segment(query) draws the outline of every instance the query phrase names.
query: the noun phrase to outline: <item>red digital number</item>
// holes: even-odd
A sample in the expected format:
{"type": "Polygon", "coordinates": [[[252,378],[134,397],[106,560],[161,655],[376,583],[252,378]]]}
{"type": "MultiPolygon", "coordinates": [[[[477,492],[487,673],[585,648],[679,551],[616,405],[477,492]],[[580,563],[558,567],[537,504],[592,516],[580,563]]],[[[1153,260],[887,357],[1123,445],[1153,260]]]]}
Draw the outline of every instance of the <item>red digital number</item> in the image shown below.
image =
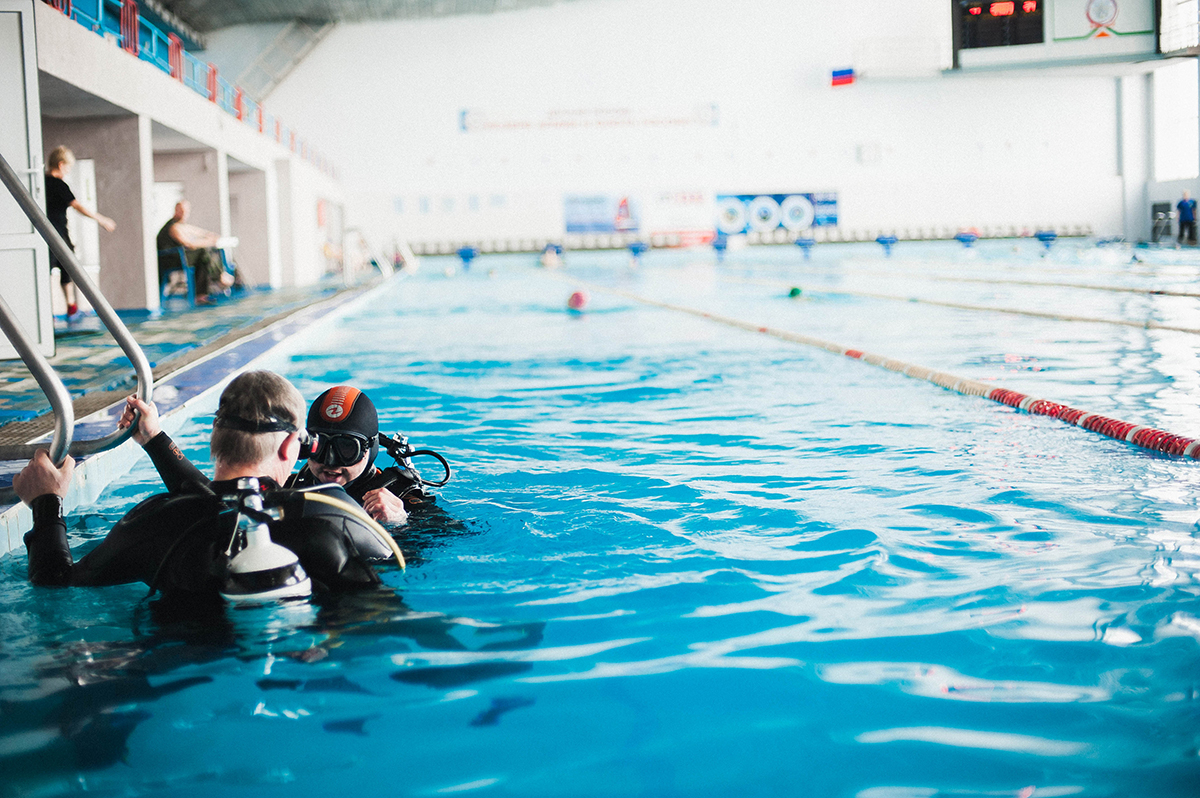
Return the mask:
{"type": "Polygon", "coordinates": [[[1011,0],[1004,2],[994,2],[990,4],[989,11],[990,15],[994,17],[1009,16],[1015,14],[1015,2],[1011,0]]]}
{"type": "Polygon", "coordinates": [[[1037,0],[1024,0],[1022,6],[1022,10],[1026,13],[1033,13],[1037,11],[1037,0]]]}
{"type": "Polygon", "coordinates": [[[970,15],[980,15],[982,12],[982,8],[977,6],[976,7],[972,7],[967,10],[970,15]]]}

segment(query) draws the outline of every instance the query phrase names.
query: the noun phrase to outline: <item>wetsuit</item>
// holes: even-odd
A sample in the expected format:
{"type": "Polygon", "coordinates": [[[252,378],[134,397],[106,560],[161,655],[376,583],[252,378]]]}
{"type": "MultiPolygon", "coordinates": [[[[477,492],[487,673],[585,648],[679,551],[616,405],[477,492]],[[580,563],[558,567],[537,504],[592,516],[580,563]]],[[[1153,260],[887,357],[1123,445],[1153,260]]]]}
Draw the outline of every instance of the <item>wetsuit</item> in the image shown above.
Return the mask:
{"type": "MultiPolygon", "coordinates": [[[[307,466],[290,476],[285,484],[285,488],[306,489],[323,484],[342,489],[361,507],[366,493],[384,486],[404,501],[405,511],[410,513],[433,507],[436,497],[426,489],[415,472],[398,464],[381,470],[371,465],[358,477],[343,487],[319,482],[307,466]]],[[[187,459],[164,431],[155,436],[144,448],[169,491],[174,491],[191,482],[207,484],[209,479],[187,459]]]]}
{"type": "MultiPolygon", "coordinates": [[[[229,548],[238,515],[221,496],[236,493],[236,480],[212,482],[193,467],[163,432],[146,446],[157,466],[162,459],[172,466],[161,470],[170,492],[150,497],[128,512],[97,547],[75,563],[67,539],[61,500],[55,495],[40,496],[31,503],[35,526],[24,538],[29,554],[29,579],[37,585],[109,585],[142,582],[158,590],[215,593],[224,585],[229,565],[229,548]]],[[[271,479],[260,478],[267,506],[281,507],[283,517],[269,524],[272,540],[294,551],[318,591],[343,591],[375,586],[381,581],[368,562],[387,558],[391,551],[357,515],[306,497],[303,491],[280,489],[271,479]]],[[[317,489],[320,494],[346,502],[351,500],[337,485],[317,489]]]]}

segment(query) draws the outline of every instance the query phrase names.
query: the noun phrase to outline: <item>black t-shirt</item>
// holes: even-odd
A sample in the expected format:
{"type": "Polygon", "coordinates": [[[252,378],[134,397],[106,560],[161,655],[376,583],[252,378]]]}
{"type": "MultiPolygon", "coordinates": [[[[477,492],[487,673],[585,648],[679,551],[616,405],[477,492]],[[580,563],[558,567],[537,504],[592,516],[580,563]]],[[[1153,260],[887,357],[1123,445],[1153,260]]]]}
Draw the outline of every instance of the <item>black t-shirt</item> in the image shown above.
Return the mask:
{"type": "Polygon", "coordinates": [[[46,214],[50,222],[68,245],[73,246],[68,232],[67,221],[67,210],[76,198],[66,181],[46,173],[45,178],[46,202],[46,214]]]}
{"type": "Polygon", "coordinates": [[[177,222],[177,219],[171,218],[161,227],[156,237],[156,245],[159,251],[168,250],[172,250],[181,246],[170,234],[171,230],[177,222]]]}

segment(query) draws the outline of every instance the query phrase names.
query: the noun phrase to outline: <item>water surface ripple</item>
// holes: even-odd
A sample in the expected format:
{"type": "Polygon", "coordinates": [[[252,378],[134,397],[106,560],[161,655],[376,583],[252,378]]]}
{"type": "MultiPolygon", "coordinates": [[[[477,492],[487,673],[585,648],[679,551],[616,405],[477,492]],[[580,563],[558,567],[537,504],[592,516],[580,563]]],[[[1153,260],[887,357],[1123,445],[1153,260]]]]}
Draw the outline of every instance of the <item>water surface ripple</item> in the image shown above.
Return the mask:
{"type": "MultiPolygon", "coordinates": [[[[354,380],[377,401],[382,427],[446,454],[457,471],[440,502],[457,524],[418,524],[398,534],[412,567],[385,574],[390,591],[299,606],[178,615],[137,588],[37,591],[23,584],[24,555],[5,558],[0,636],[0,794],[48,795],[85,789],[123,795],[297,794],[370,787],[400,794],[746,796],[1192,796],[1200,794],[1200,548],[1196,542],[1198,467],[846,359],[595,290],[584,314],[566,312],[566,295],[585,282],[837,341],[1187,435],[1200,435],[1194,338],[1179,333],[947,309],[814,291],[839,286],[1033,309],[1069,306],[1076,315],[1174,319],[1200,300],[929,281],[922,273],[1169,286],[1194,281],[1196,265],[1171,253],[1130,264],[1131,254],[1063,243],[1047,256],[1036,246],[898,248],[891,260],[870,247],[818,248],[812,262],[785,248],[746,250],[718,265],[710,253],[650,252],[635,271],[620,253],[569,253],[566,277],[537,270],[526,256],[481,256],[466,274],[437,259],[276,364],[310,397],[331,384],[354,380]],[[813,286],[811,298],[788,299],[787,284],[813,286]]],[[[83,548],[157,484],[145,462],[71,527],[83,548]]],[[[178,435],[189,454],[205,463],[203,419],[178,435]]]]}

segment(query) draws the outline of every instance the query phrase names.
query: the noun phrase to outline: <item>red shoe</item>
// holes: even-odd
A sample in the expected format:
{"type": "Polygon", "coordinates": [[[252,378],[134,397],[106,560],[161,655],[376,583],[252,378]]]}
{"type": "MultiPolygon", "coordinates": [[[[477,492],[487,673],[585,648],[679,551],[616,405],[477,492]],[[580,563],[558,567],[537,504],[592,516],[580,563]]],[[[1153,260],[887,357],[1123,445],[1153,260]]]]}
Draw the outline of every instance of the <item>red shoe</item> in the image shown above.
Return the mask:
{"type": "Polygon", "coordinates": [[[78,312],[78,304],[70,304],[67,308],[67,315],[68,317],[76,315],[78,312]]]}

